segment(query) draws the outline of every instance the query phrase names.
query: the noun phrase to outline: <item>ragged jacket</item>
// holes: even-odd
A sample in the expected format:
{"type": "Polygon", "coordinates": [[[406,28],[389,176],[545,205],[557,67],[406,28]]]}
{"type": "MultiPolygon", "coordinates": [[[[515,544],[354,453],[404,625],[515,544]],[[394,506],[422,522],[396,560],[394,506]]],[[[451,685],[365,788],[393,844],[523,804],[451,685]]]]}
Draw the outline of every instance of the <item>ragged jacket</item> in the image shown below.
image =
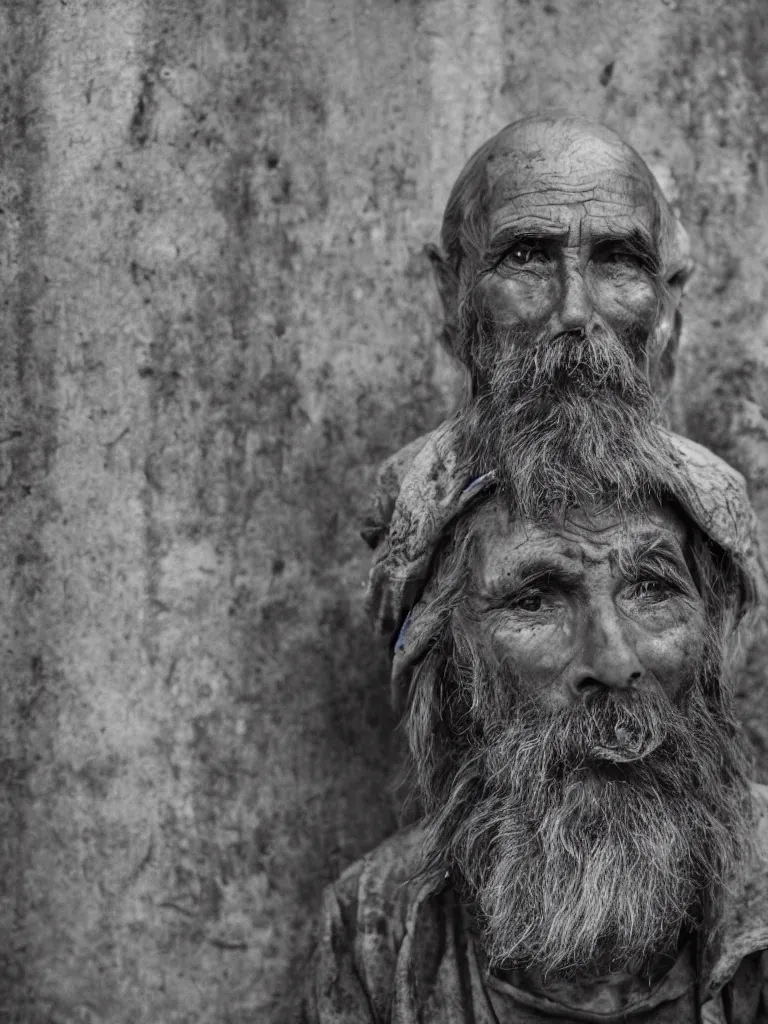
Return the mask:
{"type": "Polygon", "coordinates": [[[626,993],[587,992],[580,1000],[553,993],[530,992],[496,980],[486,972],[463,910],[448,881],[438,886],[416,880],[423,834],[417,825],[400,832],[351,867],[325,893],[320,936],[307,981],[306,1024],[530,1024],[543,1021],[648,1024],[768,1024],[768,786],[753,787],[756,835],[754,856],[740,883],[729,886],[721,919],[707,941],[700,961],[683,952],[670,971],[650,987],[629,986],[626,993]]]}

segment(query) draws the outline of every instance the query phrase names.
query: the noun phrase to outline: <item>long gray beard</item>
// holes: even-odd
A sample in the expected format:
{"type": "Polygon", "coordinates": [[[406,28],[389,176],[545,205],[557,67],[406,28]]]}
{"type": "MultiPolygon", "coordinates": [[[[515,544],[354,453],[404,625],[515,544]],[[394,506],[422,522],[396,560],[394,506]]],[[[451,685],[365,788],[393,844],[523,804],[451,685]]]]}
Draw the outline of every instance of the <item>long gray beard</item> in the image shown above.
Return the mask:
{"type": "Polygon", "coordinates": [[[724,881],[735,872],[743,857],[750,817],[746,759],[732,731],[705,705],[698,686],[691,688],[680,709],[663,697],[637,693],[618,699],[610,694],[544,716],[534,708],[518,711],[508,727],[488,729],[481,747],[464,759],[452,778],[448,796],[429,818],[427,848],[430,864],[449,868],[477,912],[484,948],[492,967],[534,969],[550,976],[594,976],[621,969],[641,974],[655,954],[673,950],[683,929],[699,927],[705,907],[715,914],[724,881]]]}
{"type": "Polygon", "coordinates": [[[478,475],[494,468],[504,489],[524,515],[534,518],[557,513],[559,508],[607,497],[614,507],[627,510],[659,489],[658,481],[671,488],[684,486],[661,430],[661,411],[653,395],[647,375],[636,360],[637,342],[624,341],[597,320],[584,331],[552,337],[495,331],[476,347],[489,353],[486,367],[476,368],[475,392],[460,411],[459,420],[466,457],[478,475]]]}

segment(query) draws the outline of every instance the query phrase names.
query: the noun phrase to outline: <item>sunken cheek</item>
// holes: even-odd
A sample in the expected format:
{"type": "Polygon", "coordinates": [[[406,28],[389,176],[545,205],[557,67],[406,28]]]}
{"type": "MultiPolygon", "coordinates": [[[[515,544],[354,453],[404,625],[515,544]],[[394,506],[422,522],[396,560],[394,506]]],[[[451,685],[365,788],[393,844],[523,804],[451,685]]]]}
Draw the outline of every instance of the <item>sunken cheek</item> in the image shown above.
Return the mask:
{"type": "Polygon", "coordinates": [[[703,618],[695,613],[684,617],[677,623],[657,632],[644,630],[637,635],[636,648],[638,658],[645,670],[657,680],[670,696],[674,696],[692,667],[700,663],[704,645],[704,633],[703,618]]]}
{"type": "Polygon", "coordinates": [[[493,274],[489,275],[479,284],[477,289],[481,311],[486,322],[506,326],[543,323],[551,316],[556,306],[559,289],[555,276],[527,272],[514,278],[493,274]]]}
{"type": "Polygon", "coordinates": [[[546,688],[547,684],[555,681],[573,660],[576,635],[574,625],[567,613],[563,612],[556,622],[531,625],[511,625],[507,615],[499,617],[491,627],[490,639],[496,661],[513,667],[523,686],[529,686],[537,691],[546,688]]]}
{"type": "Polygon", "coordinates": [[[633,280],[622,274],[595,270],[589,276],[590,289],[594,297],[595,308],[610,322],[629,323],[650,330],[656,318],[658,302],[655,290],[651,281],[640,277],[633,280]]]}

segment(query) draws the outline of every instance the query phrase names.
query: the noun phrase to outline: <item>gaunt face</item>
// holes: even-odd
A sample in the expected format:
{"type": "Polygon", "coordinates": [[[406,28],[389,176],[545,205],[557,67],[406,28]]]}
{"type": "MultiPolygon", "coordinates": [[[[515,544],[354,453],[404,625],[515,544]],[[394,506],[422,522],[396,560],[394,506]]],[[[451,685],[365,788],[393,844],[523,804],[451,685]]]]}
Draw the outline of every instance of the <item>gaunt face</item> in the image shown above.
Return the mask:
{"type": "Polygon", "coordinates": [[[475,305],[483,322],[491,329],[513,329],[527,335],[553,338],[562,333],[580,331],[599,320],[621,337],[634,339],[638,362],[659,317],[662,292],[657,242],[659,213],[647,170],[635,153],[609,133],[590,133],[535,121],[512,132],[507,146],[501,145],[488,162],[489,204],[489,246],[474,284],[475,305]]]}

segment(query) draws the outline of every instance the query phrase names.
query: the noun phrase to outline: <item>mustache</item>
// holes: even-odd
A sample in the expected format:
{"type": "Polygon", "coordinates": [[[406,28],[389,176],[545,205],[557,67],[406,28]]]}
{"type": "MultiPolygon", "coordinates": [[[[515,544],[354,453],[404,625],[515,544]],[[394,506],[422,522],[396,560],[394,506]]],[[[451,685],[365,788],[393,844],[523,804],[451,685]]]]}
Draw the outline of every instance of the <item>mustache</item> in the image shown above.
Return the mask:
{"type": "MultiPolygon", "coordinates": [[[[712,746],[712,735],[726,735],[727,727],[705,704],[699,681],[702,671],[693,671],[684,682],[680,701],[674,704],[662,690],[605,691],[580,700],[576,705],[545,709],[532,700],[520,699],[520,679],[503,671],[498,679],[484,664],[474,664],[474,709],[467,707],[451,716],[464,740],[454,739],[456,753],[462,751],[458,766],[436,787],[426,763],[427,744],[418,742],[422,718],[414,707],[410,727],[411,751],[426,769],[419,778],[429,814],[434,815],[433,823],[443,838],[460,833],[468,807],[476,824],[481,823],[487,811],[493,818],[500,803],[507,807],[526,806],[538,815],[589,774],[620,767],[622,781],[676,800],[682,791],[698,791],[704,783],[709,761],[701,756],[701,744],[712,746]],[[511,702],[500,693],[517,695],[511,702]]],[[[734,761],[738,761],[738,743],[733,744],[734,761]]]]}
{"type": "MultiPolygon", "coordinates": [[[[462,305],[459,316],[459,349],[472,357],[465,360],[470,368],[474,394],[479,393],[496,367],[511,353],[523,355],[528,352],[546,355],[561,346],[575,352],[582,340],[589,345],[606,341],[623,354],[626,367],[634,367],[647,381],[650,377],[653,342],[653,331],[628,322],[624,323],[620,320],[610,327],[599,314],[594,313],[582,328],[566,330],[545,326],[512,327],[497,322],[478,310],[474,302],[468,301],[462,305]]],[[[589,360],[590,353],[582,350],[581,354],[596,367],[604,355],[595,351],[596,360],[589,360]]]]}
{"type": "Polygon", "coordinates": [[[661,691],[641,689],[622,692],[606,691],[585,698],[576,705],[545,711],[529,701],[514,709],[511,722],[497,729],[486,729],[483,738],[480,770],[487,779],[498,780],[507,793],[518,764],[522,763],[541,780],[560,781],[585,768],[598,768],[605,764],[642,767],[644,772],[653,771],[671,754],[677,755],[689,732],[689,723],[684,712],[661,691]]]}
{"type": "Polygon", "coordinates": [[[643,362],[636,359],[636,346],[621,338],[617,333],[596,320],[583,330],[552,333],[546,330],[533,335],[514,329],[496,330],[481,348],[484,353],[494,352],[492,359],[485,366],[481,360],[478,367],[484,370],[485,386],[480,389],[479,397],[492,397],[496,395],[516,396],[523,411],[530,402],[540,403],[546,397],[556,398],[565,393],[587,396],[609,393],[619,400],[636,405],[653,405],[653,394],[643,362]]]}

